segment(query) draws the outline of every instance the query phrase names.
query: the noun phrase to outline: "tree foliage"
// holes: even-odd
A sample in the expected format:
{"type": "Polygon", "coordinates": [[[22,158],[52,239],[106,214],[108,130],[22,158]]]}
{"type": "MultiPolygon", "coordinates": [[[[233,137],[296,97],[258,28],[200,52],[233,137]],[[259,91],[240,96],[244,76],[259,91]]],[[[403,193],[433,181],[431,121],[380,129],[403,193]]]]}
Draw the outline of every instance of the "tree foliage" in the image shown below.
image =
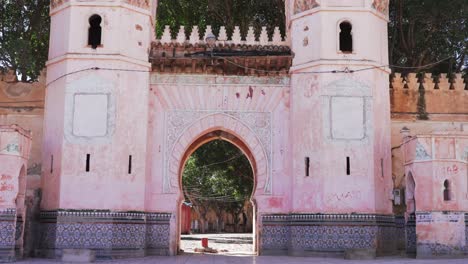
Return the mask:
{"type": "MultiPolygon", "coordinates": [[[[390,6],[390,22],[389,26],[390,60],[393,65],[400,65],[404,66],[417,67],[443,60],[450,57],[450,59],[428,70],[434,73],[441,72],[458,72],[468,67],[467,47],[468,35],[467,21],[468,17],[468,6],[466,0],[452,0],[448,1],[432,0],[392,0],[390,6]]],[[[400,68],[395,70],[402,71],[400,68]]],[[[411,69],[407,71],[415,71],[411,69]]]]}
{"type": "Polygon", "coordinates": [[[176,1],[170,0],[160,0],[158,8],[157,25],[157,32],[160,36],[165,25],[169,25],[173,34],[177,33],[180,25],[185,26],[187,32],[195,25],[199,26],[201,32],[210,24],[214,32],[218,32],[220,26],[225,26],[229,34],[231,34],[235,26],[239,26],[242,34],[246,34],[249,26],[253,26],[259,35],[262,26],[266,26],[271,33],[276,25],[284,32],[285,26],[285,5],[284,0],[180,0],[176,1]]]}
{"type": "MultiPolygon", "coordinates": [[[[468,6],[465,0],[452,0],[448,1],[432,0],[392,0],[390,6],[389,43],[390,61],[392,65],[415,67],[439,61],[449,57],[453,58],[432,68],[422,69],[436,73],[443,72],[468,71],[467,45],[468,35],[467,22],[468,6]]],[[[165,25],[170,25],[173,33],[177,34],[179,25],[184,25],[188,33],[193,25],[199,25],[202,34],[207,24],[212,26],[216,34],[220,26],[226,26],[230,35],[235,25],[239,26],[244,37],[249,26],[254,26],[258,35],[261,26],[266,26],[270,32],[278,25],[284,34],[285,25],[284,0],[160,0],[158,9],[157,22],[157,32],[160,36],[165,25]]],[[[13,70],[22,77],[22,81],[34,81],[44,67],[47,59],[49,35],[49,0],[0,0],[0,71],[13,70]]],[[[405,69],[395,68],[396,71],[405,71],[405,69]]]]}
{"type": "Polygon", "coordinates": [[[49,36],[49,0],[0,0],[0,70],[4,71],[11,70],[15,71],[17,75],[20,75],[22,81],[32,81],[36,80],[44,66],[47,59],[49,36]]]}
{"type": "MultiPolygon", "coordinates": [[[[216,212],[220,216],[221,210],[225,210],[233,215],[237,215],[242,212],[245,202],[249,200],[253,190],[253,171],[249,161],[245,155],[234,145],[224,140],[214,140],[202,146],[191,155],[185,165],[182,178],[182,184],[185,197],[192,203],[203,219],[210,209],[216,212]]],[[[238,218],[234,218],[236,222],[238,218]]]]}

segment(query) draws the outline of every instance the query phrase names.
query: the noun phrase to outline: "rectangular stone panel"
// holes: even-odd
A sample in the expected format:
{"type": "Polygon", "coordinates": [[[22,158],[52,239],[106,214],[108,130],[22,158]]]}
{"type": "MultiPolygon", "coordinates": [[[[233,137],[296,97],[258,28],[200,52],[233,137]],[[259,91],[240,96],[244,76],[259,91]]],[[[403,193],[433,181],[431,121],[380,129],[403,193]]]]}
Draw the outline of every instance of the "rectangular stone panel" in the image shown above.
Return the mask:
{"type": "Polygon", "coordinates": [[[358,97],[332,97],[331,102],[331,128],[332,138],[335,139],[356,140],[363,139],[365,135],[364,98],[358,97]]]}
{"type": "Polygon", "coordinates": [[[76,94],[74,97],[73,128],[73,133],[75,136],[88,137],[101,137],[107,135],[108,115],[108,94],[76,94]]]}

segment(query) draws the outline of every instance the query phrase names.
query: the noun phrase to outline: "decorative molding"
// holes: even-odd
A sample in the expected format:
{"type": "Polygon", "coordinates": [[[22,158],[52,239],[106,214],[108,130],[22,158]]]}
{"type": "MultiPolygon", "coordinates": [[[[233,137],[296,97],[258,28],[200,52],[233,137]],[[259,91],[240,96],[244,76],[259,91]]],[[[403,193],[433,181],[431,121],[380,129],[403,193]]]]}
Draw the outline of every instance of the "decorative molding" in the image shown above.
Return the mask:
{"type": "Polygon", "coordinates": [[[416,144],[415,156],[415,160],[430,160],[431,158],[431,157],[427,152],[422,144],[418,141],[416,144]]]}
{"type": "Polygon", "coordinates": [[[125,2],[131,5],[141,8],[145,9],[149,9],[150,5],[150,1],[148,0],[125,0],[125,2]]]}
{"type": "Polygon", "coordinates": [[[320,2],[316,0],[295,0],[294,5],[294,14],[297,14],[320,6],[320,2]]]}
{"type": "Polygon", "coordinates": [[[50,3],[51,9],[55,9],[66,3],[70,2],[70,0],[51,0],[50,3]]]}
{"type": "Polygon", "coordinates": [[[256,85],[279,86],[290,86],[290,77],[283,76],[279,77],[275,76],[264,77],[248,76],[230,76],[208,75],[204,75],[172,74],[168,74],[152,73],[150,79],[151,85],[177,84],[182,85],[217,85],[215,84],[224,85],[256,85]]]}
{"type": "MultiPolygon", "coordinates": [[[[165,113],[166,132],[165,137],[165,161],[163,185],[163,193],[172,193],[174,188],[178,186],[179,178],[171,179],[171,175],[169,171],[171,159],[171,154],[176,144],[185,131],[199,120],[206,118],[210,116],[219,114],[227,116],[238,121],[250,129],[261,143],[263,149],[267,157],[267,177],[264,188],[264,194],[272,194],[272,174],[271,170],[272,156],[272,114],[269,112],[245,112],[223,111],[182,111],[171,111],[165,113]]],[[[177,169],[180,164],[176,164],[177,169]]],[[[220,124],[212,124],[216,126],[220,124]]]]}
{"type": "Polygon", "coordinates": [[[376,10],[385,15],[388,16],[389,8],[389,0],[374,0],[372,4],[372,7],[376,10]]]}

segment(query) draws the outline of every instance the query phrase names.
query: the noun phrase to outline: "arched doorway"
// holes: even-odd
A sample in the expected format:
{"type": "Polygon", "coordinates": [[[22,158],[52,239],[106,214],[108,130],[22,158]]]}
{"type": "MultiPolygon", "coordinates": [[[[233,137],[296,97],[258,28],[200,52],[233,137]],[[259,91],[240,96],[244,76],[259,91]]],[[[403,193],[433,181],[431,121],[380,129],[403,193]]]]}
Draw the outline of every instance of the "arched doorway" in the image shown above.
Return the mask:
{"type": "Polygon", "coordinates": [[[187,252],[192,253],[198,250],[207,250],[202,247],[201,238],[209,238],[211,249],[220,254],[255,254],[254,232],[256,223],[254,198],[256,163],[253,155],[245,143],[236,136],[228,132],[220,130],[215,130],[198,137],[189,147],[184,154],[179,171],[180,177],[179,181],[182,191],[181,203],[179,207],[178,222],[179,233],[178,244],[179,252],[187,252]]]}
{"type": "Polygon", "coordinates": [[[191,118],[179,115],[169,118],[174,127],[168,128],[166,135],[167,146],[164,160],[165,164],[163,175],[162,187],[166,202],[167,211],[174,215],[174,221],[171,221],[169,249],[170,254],[177,254],[179,248],[181,220],[180,213],[180,208],[184,200],[181,177],[186,160],[198,147],[211,140],[220,138],[231,142],[247,156],[254,172],[254,190],[251,200],[255,209],[253,230],[254,252],[260,254],[261,232],[261,217],[267,209],[267,201],[272,192],[273,186],[271,168],[271,147],[268,134],[272,132],[266,116],[260,115],[237,116],[228,112],[218,112],[202,115],[185,125],[178,126],[184,123],[186,118],[190,120],[191,118]]]}

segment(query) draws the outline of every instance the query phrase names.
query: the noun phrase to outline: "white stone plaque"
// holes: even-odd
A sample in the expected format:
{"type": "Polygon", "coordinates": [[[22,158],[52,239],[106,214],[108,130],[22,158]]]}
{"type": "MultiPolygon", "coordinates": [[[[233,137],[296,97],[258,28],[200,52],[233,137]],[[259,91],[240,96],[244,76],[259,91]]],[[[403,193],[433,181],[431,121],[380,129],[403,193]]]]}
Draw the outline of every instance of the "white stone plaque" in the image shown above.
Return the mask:
{"type": "Polygon", "coordinates": [[[331,102],[331,128],[332,138],[336,139],[359,140],[365,138],[365,128],[364,105],[364,98],[360,97],[332,97],[331,102]]]}
{"type": "Polygon", "coordinates": [[[108,94],[75,94],[74,99],[73,126],[73,135],[83,137],[102,137],[107,135],[108,121],[108,94]]]}

